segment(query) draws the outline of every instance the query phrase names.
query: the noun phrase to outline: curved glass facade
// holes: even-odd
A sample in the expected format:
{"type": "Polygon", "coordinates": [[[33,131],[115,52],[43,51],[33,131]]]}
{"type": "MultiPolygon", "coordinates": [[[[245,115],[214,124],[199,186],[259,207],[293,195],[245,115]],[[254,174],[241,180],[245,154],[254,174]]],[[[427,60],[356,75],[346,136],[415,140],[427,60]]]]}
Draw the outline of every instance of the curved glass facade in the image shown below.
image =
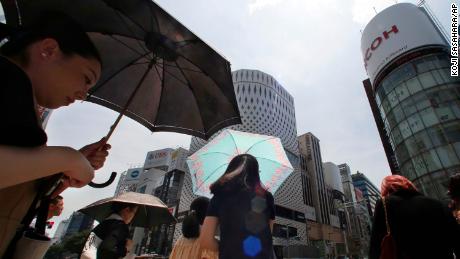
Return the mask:
{"type": "Polygon", "coordinates": [[[389,73],[376,87],[375,99],[385,126],[392,147],[395,152],[402,174],[415,183],[422,192],[431,197],[441,199],[446,197],[446,186],[450,175],[460,171],[460,78],[450,76],[450,56],[446,53],[436,53],[414,59],[401,65],[389,73]]]}

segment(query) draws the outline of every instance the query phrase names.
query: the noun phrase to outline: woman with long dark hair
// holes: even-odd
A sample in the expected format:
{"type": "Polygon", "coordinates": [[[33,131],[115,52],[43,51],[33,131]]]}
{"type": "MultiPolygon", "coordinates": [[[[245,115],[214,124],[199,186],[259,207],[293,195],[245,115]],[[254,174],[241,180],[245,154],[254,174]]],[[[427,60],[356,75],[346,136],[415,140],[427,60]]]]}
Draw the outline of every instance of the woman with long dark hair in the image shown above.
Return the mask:
{"type": "Polygon", "coordinates": [[[272,194],[262,186],[259,175],[259,167],[256,158],[248,154],[245,154],[237,156],[231,160],[224,174],[215,182],[210,187],[211,193],[213,194],[203,226],[200,238],[201,244],[204,249],[218,250],[220,259],[247,258],[253,258],[268,259],[273,258],[273,248],[271,231],[275,217],[274,206],[274,200],[272,194]],[[216,235],[218,225],[220,228],[220,241],[218,244],[214,236],[216,235]]]}
{"type": "MultiPolygon", "coordinates": [[[[56,13],[45,13],[27,28],[10,28],[2,23],[0,27],[0,107],[3,115],[0,125],[0,163],[3,167],[0,171],[0,202],[2,206],[0,213],[0,258],[4,255],[6,249],[21,226],[22,221],[38,192],[38,187],[44,178],[61,172],[65,175],[64,182],[58,189],[57,193],[68,187],[83,187],[93,179],[95,170],[103,166],[109,145],[103,140],[87,146],[79,151],[69,147],[55,146],[46,146],[47,136],[39,122],[38,107],[54,109],[71,104],[76,100],[84,100],[89,89],[95,85],[101,75],[101,60],[97,50],[86,33],[77,23],[67,16],[56,13]]],[[[14,249],[11,245],[10,252],[14,249]]]]}

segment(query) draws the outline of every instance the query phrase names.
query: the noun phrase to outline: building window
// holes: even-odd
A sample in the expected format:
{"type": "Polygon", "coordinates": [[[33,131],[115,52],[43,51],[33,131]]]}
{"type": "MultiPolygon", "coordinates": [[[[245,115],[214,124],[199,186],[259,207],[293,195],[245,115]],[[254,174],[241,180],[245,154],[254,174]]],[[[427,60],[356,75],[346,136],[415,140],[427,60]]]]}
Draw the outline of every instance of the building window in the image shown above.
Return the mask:
{"type": "Polygon", "coordinates": [[[413,95],[421,91],[422,89],[422,87],[418,79],[419,78],[413,78],[407,81],[406,80],[406,85],[409,92],[413,95]]]}
{"type": "Polygon", "coordinates": [[[419,74],[418,76],[425,90],[426,89],[427,89],[437,85],[437,82],[435,81],[433,76],[431,72],[425,72],[427,73],[419,74]]]}
{"type": "Polygon", "coordinates": [[[409,180],[414,179],[416,178],[415,169],[413,165],[411,160],[409,160],[402,166],[402,170],[405,174],[405,175],[409,180]]]}
{"type": "Polygon", "coordinates": [[[407,119],[410,127],[412,131],[412,133],[416,133],[420,131],[424,128],[423,125],[422,119],[420,117],[418,113],[415,113],[407,119]]]}
{"type": "Polygon", "coordinates": [[[305,214],[297,211],[293,210],[277,205],[275,205],[275,210],[276,216],[277,216],[288,219],[293,220],[300,222],[305,222],[305,214]]]}
{"type": "Polygon", "coordinates": [[[455,142],[460,142],[460,122],[458,121],[454,122],[446,123],[443,125],[444,127],[445,136],[448,141],[452,143],[455,142]]]}
{"type": "Polygon", "coordinates": [[[281,225],[276,223],[273,226],[273,236],[275,237],[284,238],[288,238],[295,237],[298,235],[297,230],[297,228],[285,225],[281,225]]]}
{"type": "Polygon", "coordinates": [[[396,95],[397,95],[400,102],[406,99],[410,95],[408,90],[407,89],[405,84],[403,83],[402,83],[396,87],[395,90],[396,95]]]}
{"type": "Polygon", "coordinates": [[[438,154],[443,166],[447,168],[455,165],[458,165],[460,162],[457,157],[453,149],[450,145],[444,145],[446,146],[439,147],[435,150],[438,154]]]}
{"type": "Polygon", "coordinates": [[[428,129],[427,130],[429,136],[432,141],[434,146],[438,146],[443,145],[447,143],[447,140],[445,135],[442,129],[439,125],[435,125],[437,126],[431,127],[428,129]]]}
{"type": "Polygon", "coordinates": [[[422,157],[422,155],[417,156],[413,157],[412,161],[414,165],[415,171],[417,175],[417,176],[421,176],[426,174],[427,173],[427,169],[423,157],[424,156],[428,156],[428,154],[424,154],[422,157]]]}
{"type": "Polygon", "coordinates": [[[428,127],[439,123],[439,121],[433,109],[431,108],[427,108],[427,109],[420,111],[420,116],[421,116],[426,127],[428,127]]]}
{"type": "Polygon", "coordinates": [[[406,116],[409,116],[413,114],[417,111],[416,107],[412,99],[412,97],[408,97],[410,98],[406,98],[402,103],[401,101],[401,108],[404,112],[406,116]]]}
{"type": "Polygon", "coordinates": [[[402,120],[406,118],[405,117],[403,111],[399,105],[395,107],[394,108],[391,113],[393,114],[396,120],[396,123],[398,123],[402,121],[402,120]]]}
{"type": "Polygon", "coordinates": [[[442,165],[440,161],[439,160],[438,156],[435,151],[436,150],[431,150],[428,152],[423,153],[423,158],[427,167],[428,171],[432,171],[430,172],[436,171],[442,169],[442,165]]]}

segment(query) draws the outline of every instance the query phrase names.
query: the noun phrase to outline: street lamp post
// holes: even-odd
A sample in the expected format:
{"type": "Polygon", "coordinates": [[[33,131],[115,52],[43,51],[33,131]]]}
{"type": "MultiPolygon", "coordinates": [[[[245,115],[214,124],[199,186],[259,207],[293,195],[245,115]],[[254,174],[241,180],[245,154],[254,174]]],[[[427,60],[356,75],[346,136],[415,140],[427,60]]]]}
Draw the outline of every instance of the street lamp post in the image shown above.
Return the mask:
{"type": "Polygon", "coordinates": [[[300,237],[297,235],[291,237],[289,233],[289,227],[292,226],[290,223],[286,223],[284,226],[286,227],[286,258],[289,258],[290,254],[289,250],[290,246],[290,239],[299,240],[300,240],[300,237]]]}
{"type": "Polygon", "coordinates": [[[287,243],[286,250],[286,257],[289,258],[289,229],[290,223],[286,223],[286,239],[287,243]]]}

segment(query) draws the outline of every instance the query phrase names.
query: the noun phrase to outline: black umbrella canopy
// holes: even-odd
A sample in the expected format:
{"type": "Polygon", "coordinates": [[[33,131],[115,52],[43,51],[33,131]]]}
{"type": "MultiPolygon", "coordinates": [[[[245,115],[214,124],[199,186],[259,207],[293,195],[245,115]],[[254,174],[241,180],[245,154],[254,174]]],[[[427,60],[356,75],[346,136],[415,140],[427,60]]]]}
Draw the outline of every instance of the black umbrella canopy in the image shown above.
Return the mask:
{"type": "Polygon", "coordinates": [[[170,131],[188,134],[207,139],[217,131],[227,126],[241,123],[233,86],[229,62],[155,3],[148,0],[78,0],[69,1],[61,0],[1,0],[5,13],[7,23],[14,25],[22,24],[26,26],[34,20],[36,16],[46,11],[59,11],[72,17],[87,31],[101,54],[103,64],[101,79],[91,92],[88,100],[125,114],[153,131],[170,131]]]}

